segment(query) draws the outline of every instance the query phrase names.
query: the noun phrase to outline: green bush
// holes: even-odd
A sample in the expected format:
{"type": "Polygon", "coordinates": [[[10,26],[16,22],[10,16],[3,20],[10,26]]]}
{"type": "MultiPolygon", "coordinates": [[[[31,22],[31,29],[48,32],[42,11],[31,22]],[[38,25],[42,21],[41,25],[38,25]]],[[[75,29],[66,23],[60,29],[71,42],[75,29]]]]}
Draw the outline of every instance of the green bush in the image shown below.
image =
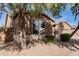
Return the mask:
{"type": "Polygon", "coordinates": [[[47,43],[52,43],[54,40],[54,36],[48,35],[47,34],[44,38],[44,42],[47,43]]]}
{"type": "Polygon", "coordinates": [[[65,42],[69,42],[70,40],[70,34],[68,33],[64,33],[60,35],[60,37],[61,41],[65,42]]]}

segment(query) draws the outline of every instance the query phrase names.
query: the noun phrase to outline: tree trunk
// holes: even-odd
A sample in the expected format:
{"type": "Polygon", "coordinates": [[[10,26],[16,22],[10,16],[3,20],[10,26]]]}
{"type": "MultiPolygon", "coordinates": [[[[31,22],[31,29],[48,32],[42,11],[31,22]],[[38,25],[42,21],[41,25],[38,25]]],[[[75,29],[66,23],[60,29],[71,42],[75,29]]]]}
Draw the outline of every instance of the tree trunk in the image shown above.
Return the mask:
{"type": "Polygon", "coordinates": [[[79,22],[78,25],[76,28],[71,34],[70,38],[78,31],[79,27],[79,22]]]}

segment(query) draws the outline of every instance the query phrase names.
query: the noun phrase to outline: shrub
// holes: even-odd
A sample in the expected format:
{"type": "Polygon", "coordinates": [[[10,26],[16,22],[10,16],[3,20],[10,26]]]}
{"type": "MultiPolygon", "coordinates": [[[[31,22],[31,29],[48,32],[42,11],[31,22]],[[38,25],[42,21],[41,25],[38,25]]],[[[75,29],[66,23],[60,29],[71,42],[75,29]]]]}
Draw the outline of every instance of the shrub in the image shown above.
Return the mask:
{"type": "Polygon", "coordinates": [[[64,33],[60,35],[60,37],[61,41],[65,42],[69,42],[70,40],[70,34],[68,33],[64,33]]]}
{"type": "Polygon", "coordinates": [[[54,36],[48,35],[47,34],[44,38],[44,42],[47,43],[52,43],[54,40],[54,36]]]}

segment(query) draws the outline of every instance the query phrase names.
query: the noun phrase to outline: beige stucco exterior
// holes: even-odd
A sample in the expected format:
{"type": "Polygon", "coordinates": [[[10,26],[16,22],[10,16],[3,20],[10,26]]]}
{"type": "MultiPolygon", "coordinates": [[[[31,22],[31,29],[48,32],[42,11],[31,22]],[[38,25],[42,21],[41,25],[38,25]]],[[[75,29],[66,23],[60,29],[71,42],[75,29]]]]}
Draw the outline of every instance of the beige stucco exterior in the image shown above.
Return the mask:
{"type": "Polygon", "coordinates": [[[63,23],[64,29],[66,29],[71,30],[71,26],[65,22],[63,23]]]}
{"type": "Polygon", "coordinates": [[[57,24],[56,23],[55,29],[56,31],[64,33],[71,33],[72,32],[71,27],[67,22],[61,22],[57,24]]]}
{"type": "Polygon", "coordinates": [[[6,25],[7,23],[6,28],[8,28],[12,27],[12,20],[8,14],[7,19],[6,25]]]}

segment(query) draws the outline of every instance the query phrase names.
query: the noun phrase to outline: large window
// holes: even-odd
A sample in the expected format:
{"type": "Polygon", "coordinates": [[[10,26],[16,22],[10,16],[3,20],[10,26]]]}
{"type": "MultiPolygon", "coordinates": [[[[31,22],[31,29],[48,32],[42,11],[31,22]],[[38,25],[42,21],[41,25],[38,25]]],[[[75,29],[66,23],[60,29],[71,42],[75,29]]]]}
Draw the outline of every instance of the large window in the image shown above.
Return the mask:
{"type": "Polygon", "coordinates": [[[33,20],[33,34],[44,34],[45,32],[45,22],[41,20],[33,20]]]}

